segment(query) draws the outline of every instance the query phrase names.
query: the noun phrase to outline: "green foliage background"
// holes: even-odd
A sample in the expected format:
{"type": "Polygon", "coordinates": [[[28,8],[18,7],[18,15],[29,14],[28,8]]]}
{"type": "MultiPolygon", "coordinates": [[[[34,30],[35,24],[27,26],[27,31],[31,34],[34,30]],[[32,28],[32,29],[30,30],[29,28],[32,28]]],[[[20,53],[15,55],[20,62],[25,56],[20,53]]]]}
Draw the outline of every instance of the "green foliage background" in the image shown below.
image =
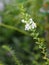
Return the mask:
{"type": "Polygon", "coordinates": [[[24,30],[24,24],[21,23],[21,20],[23,16],[20,14],[24,12],[24,13],[28,13],[30,16],[31,14],[31,16],[35,22],[36,22],[38,27],[37,30],[40,34],[39,37],[41,37],[41,38],[45,36],[46,35],[42,35],[46,32],[44,32],[44,27],[45,23],[44,22],[44,18],[45,14],[40,13],[40,8],[42,7],[43,1],[44,0],[14,0],[9,3],[10,4],[5,4],[5,8],[4,12],[2,12],[1,16],[2,14],[2,24],[0,24],[0,65],[49,65],[49,64],[46,59],[42,59],[43,56],[44,58],[44,54],[46,53],[46,49],[45,52],[45,53],[43,53],[41,53],[42,49],[40,49],[39,50],[38,45],[35,44],[36,40],[35,41],[31,35],[30,37],[30,34],[24,30]],[[23,8],[24,6],[24,10],[23,8]]]}

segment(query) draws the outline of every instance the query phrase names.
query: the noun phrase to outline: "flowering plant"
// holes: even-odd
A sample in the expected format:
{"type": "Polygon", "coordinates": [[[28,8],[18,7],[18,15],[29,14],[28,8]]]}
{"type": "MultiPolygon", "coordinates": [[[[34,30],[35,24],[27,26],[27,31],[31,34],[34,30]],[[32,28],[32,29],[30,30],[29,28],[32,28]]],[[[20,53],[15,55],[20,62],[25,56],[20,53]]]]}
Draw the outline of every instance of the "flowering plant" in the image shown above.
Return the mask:
{"type": "Polygon", "coordinates": [[[25,30],[30,30],[36,28],[36,23],[34,23],[34,22],[31,17],[28,21],[26,21],[23,19],[22,18],[22,23],[23,23],[27,24],[25,26],[25,30]]]}
{"type": "MultiPolygon", "coordinates": [[[[44,38],[42,36],[40,36],[40,34],[38,30],[39,27],[37,26],[37,24],[36,24],[37,23],[36,20],[35,21],[33,20],[32,16],[30,16],[29,14],[24,13],[25,10],[23,9],[23,7],[22,8],[20,7],[20,9],[18,8],[19,10],[16,11],[16,9],[15,8],[13,9],[14,8],[9,6],[7,8],[9,8],[6,12],[4,10],[5,13],[3,17],[4,19],[3,19],[3,22],[4,24],[1,24],[0,30],[1,29],[1,34],[0,34],[0,42],[1,42],[1,45],[0,45],[0,57],[1,59],[0,59],[0,63],[2,63],[1,61],[3,61],[3,63],[5,63],[5,65],[49,65],[49,59],[47,58],[47,52],[46,51],[45,41],[44,38]],[[21,28],[21,25],[19,25],[19,24],[24,24],[24,27],[25,27],[25,31],[21,30],[21,29],[18,29],[21,28]],[[17,12],[19,11],[19,17],[17,12]],[[25,34],[25,36],[23,36],[23,33],[25,34]],[[19,28],[15,27],[18,26],[19,28]],[[30,37],[31,37],[31,40],[30,40],[30,37]],[[21,9],[21,11],[19,11],[21,9]],[[27,32],[29,32],[29,34],[27,32]],[[21,36],[19,37],[19,35],[21,36]],[[20,20],[21,20],[21,23],[20,20]],[[20,32],[20,33],[17,32],[20,32]],[[17,36],[18,36],[18,39],[17,36]],[[15,10],[13,11],[13,10],[15,10]],[[16,18],[18,18],[16,19],[16,18]],[[13,25],[13,24],[15,24],[13,25]],[[18,24],[16,25],[16,24],[18,24]],[[10,8],[9,7],[10,7],[10,8]],[[12,17],[11,16],[12,16],[12,17]],[[18,17],[17,16],[18,16],[18,17]],[[36,22],[36,23],[35,22],[36,22]],[[20,27],[19,26],[20,26],[20,27]],[[21,34],[20,33],[21,33],[21,34]],[[28,35],[28,36],[27,36],[28,35]],[[13,43],[13,44],[12,43],[13,43]],[[4,61],[5,60],[5,61],[4,61]]],[[[0,23],[2,23],[2,16],[0,17],[0,23]]],[[[36,8],[35,8],[36,9],[36,8]]],[[[37,10],[36,10],[37,11],[37,10]]],[[[32,13],[32,12],[31,12],[32,13]]]]}
{"type": "MultiPolygon", "coordinates": [[[[37,25],[33,20],[33,19],[28,16],[30,15],[26,16],[25,17],[25,18],[20,21],[24,24],[25,24],[25,31],[31,31],[30,35],[32,36],[35,41],[36,39],[35,44],[36,44],[34,48],[34,52],[35,50],[38,51],[39,49],[40,53],[37,53],[37,55],[33,53],[34,60],[33,58],[32,64],[38,65],[42,64],[40,65],[47,65],[49,61],[49,59],[47,57],[47,52],[45,52],[46,50],[45,41],[43,37],[39,37],[40,34],[37,30],[37,25]],[[44,62],[40,63],[39,59],[40,60],[41,57],[41,61],[42,60],[46,62],[42,63],[44,62]],[[37,48],[36,49],[36,47],[37,47],[37,48]],[[41,56],[41,54],[42,54],[42,55],[41,56]],[[36,58],[36,56],[37,56],[37,57],[36,58]],[[46,60],[47,61],[45,61],[45,60],[46,60]]],[[[23,14],[24,14],[24,13],[23,12],[23,14]]]]}

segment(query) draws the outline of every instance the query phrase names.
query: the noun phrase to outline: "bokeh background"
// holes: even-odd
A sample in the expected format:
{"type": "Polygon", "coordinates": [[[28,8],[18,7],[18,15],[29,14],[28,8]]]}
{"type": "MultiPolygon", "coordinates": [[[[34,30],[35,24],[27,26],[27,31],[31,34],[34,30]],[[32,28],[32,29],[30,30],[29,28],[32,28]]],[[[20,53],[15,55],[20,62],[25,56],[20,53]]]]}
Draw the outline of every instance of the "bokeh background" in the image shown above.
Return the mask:
{"type": "Polygon", "coordinates": [[[45,39],[45,40],[44,44],[46,48],[45,52],[48,54],[47,57],[49,57],[49,4],[49,0],[0,0],[0,65],[49,65],[49,61],[48,63],[46,59],[42,59],[42,57],[45,55],[40,53],[42,49],[39,49],[37,45],[35,44],[36,40],[35,41],[31,35],[30,37],[30,32],[25,31],[24,28],[24,24],[22,24],[21,19],[22,21],[22,17],[25,17],[21,14],[24,12],[24,13],[28,13],[35,22],[36,22],[37,26],[37,30],[40,34],[39,37],[41,37],[45,39]]]}

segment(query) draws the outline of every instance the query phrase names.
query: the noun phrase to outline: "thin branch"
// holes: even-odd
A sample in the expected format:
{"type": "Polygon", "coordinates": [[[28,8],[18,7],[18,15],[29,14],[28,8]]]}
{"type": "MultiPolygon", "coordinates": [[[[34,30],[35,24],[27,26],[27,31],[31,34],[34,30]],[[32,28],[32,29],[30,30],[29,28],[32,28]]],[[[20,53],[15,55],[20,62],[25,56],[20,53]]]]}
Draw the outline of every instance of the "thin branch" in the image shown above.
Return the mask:
{"type": "Polygon", "coordinates": [[[16,27],[4,24],[0,24],[0,26],[2,26],[6,28],[14,30],[19,32],[25,35],[27,35],[33,37],[30,35],[28,35],[30,34],[26,32],[21,30],[21,29],[16,28],[16,27]]]}

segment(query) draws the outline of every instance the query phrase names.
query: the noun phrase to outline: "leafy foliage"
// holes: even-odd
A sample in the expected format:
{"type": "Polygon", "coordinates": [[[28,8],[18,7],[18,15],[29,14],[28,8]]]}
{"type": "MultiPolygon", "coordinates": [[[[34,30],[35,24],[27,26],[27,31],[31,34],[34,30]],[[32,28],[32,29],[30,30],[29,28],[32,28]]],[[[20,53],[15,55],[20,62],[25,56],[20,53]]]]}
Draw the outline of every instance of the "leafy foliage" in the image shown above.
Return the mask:
{"type": "Polygon", "coordinates": [[[47,51],[46,47],[46,43],[44,37],[46,35],[42,35],[46,32],[44,32],[45,27],[44,29],[44,22],[43,24],[45,14],[41,14],[39,10],[42,5],[43,1],[44,0],[15,0],[11,1],[9,4],[5,4],[5,9],[1,14],[2,20],[0,26],[0,65],[49,65],[49,59],[47,57],[47,52],[45,51],[47,51]],[[37,30],[31,31],[28,32],[24,30],[24,25],[26,25],[22,23],[21,20],[24,19],[29,19],[31,16],[36,23],[37,25],[37,30]],[[30,15],[25,15],[28,14],[30,15]]]}

